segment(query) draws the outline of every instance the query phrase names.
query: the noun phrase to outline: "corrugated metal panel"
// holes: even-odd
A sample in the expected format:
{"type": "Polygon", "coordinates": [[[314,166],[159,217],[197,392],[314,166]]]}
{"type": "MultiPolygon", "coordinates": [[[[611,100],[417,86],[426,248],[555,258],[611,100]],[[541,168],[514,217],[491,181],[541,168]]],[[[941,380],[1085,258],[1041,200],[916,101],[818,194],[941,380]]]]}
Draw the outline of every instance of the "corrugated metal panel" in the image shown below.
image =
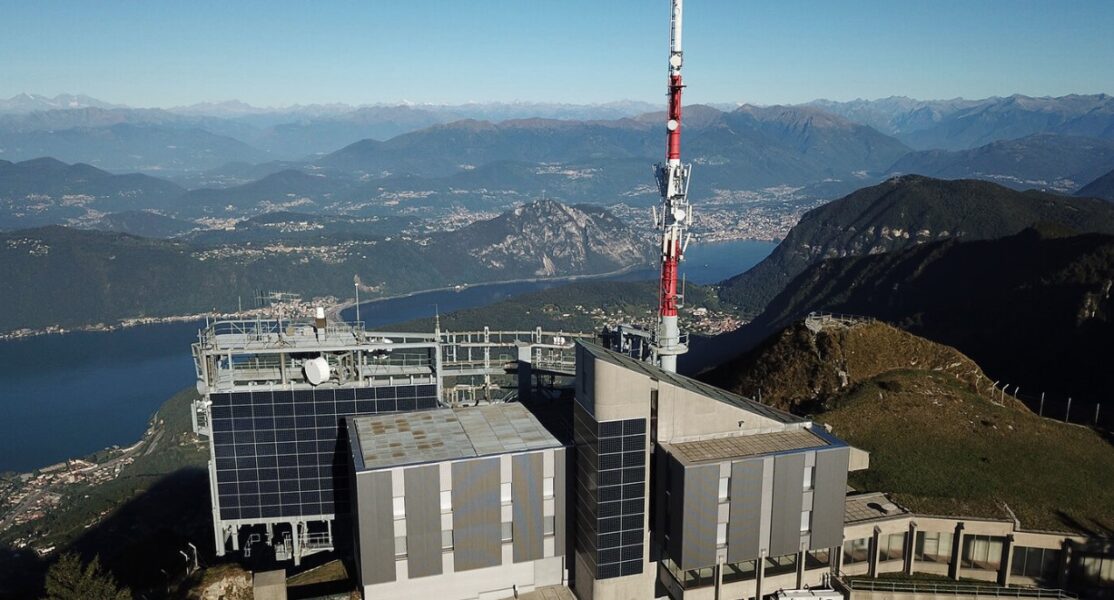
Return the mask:
{"type": "Polygon", "coordinates": [[[454,463],[452,467],[452,494],[454,537],[454,570],[460,571],[501,565],[500,473],[500,458],[467,460],[454,463]]]}
{"type": "Polygon", "coordinates": [[[813,520],[810,549],[839,547],[843,542],[847,474],[849,463],[850,448],[842,447],[817,453],[814,476],[813,509],[813,520]]]}
{"type": "Polygon", "coordinates": [[[751,459],[732,463],[729,494],[730,498],[730,520],[728,528],[728,548],[727,561],[733,563],[758,559],[760,546],[763,469],[764,460],[760,458],[751,459]]]}
{"type": "Polygon", "coordinates": [[[800,528],[802,505],[803,481],[805,458],[803,453],[776,456],[774,462],[774,476],[769,555],[776,556],[797,553],[800,549],[801,532],[800,528]]]}
{"type": "Polygon", "coordinates": [[[567,476],[570,457],[573,455],[563,448],[554,450],[554,496],[555,556],[567,555],[568,538],[566,531],[568,525],[567,514],[569,503],[569,486],[567,476]]]}
{"type": "Polygon", "coordinates": [[[709,465],[691,466],[684,469],[684,502],[683,544],[681,568],[688,570],[711,566],[716,563],[716,535],[717,531],[719,467],[718,463],[709,465]]]}
{"type": "Polygon", "coordinates": [[[355,499],[357,508],[359,528],[358,534],[361,583],[365,585],[395,581],[395,538],[393,522],[392,497],[392,473],[387,471],[360,474],[356,477],[357,491],[355,499]]]}
{"type": "Polygon", "coordinates": [[[513,561],[519,563],[543,558],[543,502],[542,497],[543,455],[539,452],[512,456],[512,503],[513,561]]]}
{"type": "Polygon", "coordinates": [[[430,465],[404,469],[408,576],[412,578],[442,574],[442,549],[440,507],[440,470],[438,465],[430,465]]]}

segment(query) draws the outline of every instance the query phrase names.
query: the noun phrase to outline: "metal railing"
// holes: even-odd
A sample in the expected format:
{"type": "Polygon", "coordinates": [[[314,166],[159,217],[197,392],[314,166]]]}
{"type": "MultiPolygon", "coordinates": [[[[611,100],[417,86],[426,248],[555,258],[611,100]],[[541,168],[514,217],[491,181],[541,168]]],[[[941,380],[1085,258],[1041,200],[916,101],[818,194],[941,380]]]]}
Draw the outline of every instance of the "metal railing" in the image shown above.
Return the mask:
{"type": "Polygon", "coordinates": [[[1077,599],[1076,595],[1060,589],[1017,587],[987,586],[974,584],[903,581],[891,581],[872,579],[850,579],[841,582],[850,590],[857,591],[964,596],[1007,598],[1026,598],[1077,599]]]}

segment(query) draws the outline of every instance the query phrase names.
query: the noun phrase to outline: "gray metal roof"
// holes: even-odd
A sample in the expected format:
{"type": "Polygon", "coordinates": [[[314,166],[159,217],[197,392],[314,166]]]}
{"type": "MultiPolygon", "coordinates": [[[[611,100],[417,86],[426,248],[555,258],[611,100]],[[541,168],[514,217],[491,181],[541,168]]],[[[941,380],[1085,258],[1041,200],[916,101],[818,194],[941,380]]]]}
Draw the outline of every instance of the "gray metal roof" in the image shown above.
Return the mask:
{"type": "Polygon", "coordinates": [[[522,404],[506,403],[463,408],[429,410],[353,417],[350,421],[350,430],[354,433],[357,448],[363,462],[363,471],[412,464],[453,460],[562,446],[522,404]]]}
{"type": "Polygon", "coordinates": [[[696,440],[666,444],[671,453],[689,463],[730,460],[736,458],[772,454],[828,446],[828,441],[816,435],[808,429],[795,429],[785,431],[696,440]]]}
{"type": "Polygon", "coordinates": [[[597,358],[646,375],[657,380],[665,382],[717,401],[722,402],[781,423],[800,423],[808,421],[791,414],[685,376],[663,370],[656,366],[604,348],[594,343],[579,340],[576,342],[597,358]]]}

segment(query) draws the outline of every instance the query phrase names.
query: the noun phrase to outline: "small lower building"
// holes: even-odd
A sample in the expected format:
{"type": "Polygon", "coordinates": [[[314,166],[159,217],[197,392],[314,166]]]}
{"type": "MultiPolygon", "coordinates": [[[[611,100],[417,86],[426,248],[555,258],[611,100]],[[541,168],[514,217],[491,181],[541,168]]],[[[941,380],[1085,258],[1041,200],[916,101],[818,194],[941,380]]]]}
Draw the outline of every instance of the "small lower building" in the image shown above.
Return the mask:
{"type": "Polygon", "coordinates": [[[567,583],[566,550],[566,448],[520,403],[507,403],[473,407],[351,417],[347,423],[352,461],[351,479],[356,567],[365,598],[388,599],[430,598],[438,600],[505,598],[543,586],[567,583]]]}

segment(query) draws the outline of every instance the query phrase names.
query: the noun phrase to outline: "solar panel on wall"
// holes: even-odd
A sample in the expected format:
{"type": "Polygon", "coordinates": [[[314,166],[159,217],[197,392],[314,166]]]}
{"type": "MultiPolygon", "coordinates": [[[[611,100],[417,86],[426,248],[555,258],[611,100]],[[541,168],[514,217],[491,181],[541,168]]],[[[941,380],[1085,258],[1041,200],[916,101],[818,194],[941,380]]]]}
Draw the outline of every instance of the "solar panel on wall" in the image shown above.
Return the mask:
{"type": "Polygon", "coordinates": [[[220,518],[225,520],[315,516],[347,512],[347,441],[342,438],[341,422],[344,417],[361,414],[429,409],[437,407],[436,385],[429,384],[362,388],[344,388],[216,393],[210,395],[217,492],[220,518]]]}

